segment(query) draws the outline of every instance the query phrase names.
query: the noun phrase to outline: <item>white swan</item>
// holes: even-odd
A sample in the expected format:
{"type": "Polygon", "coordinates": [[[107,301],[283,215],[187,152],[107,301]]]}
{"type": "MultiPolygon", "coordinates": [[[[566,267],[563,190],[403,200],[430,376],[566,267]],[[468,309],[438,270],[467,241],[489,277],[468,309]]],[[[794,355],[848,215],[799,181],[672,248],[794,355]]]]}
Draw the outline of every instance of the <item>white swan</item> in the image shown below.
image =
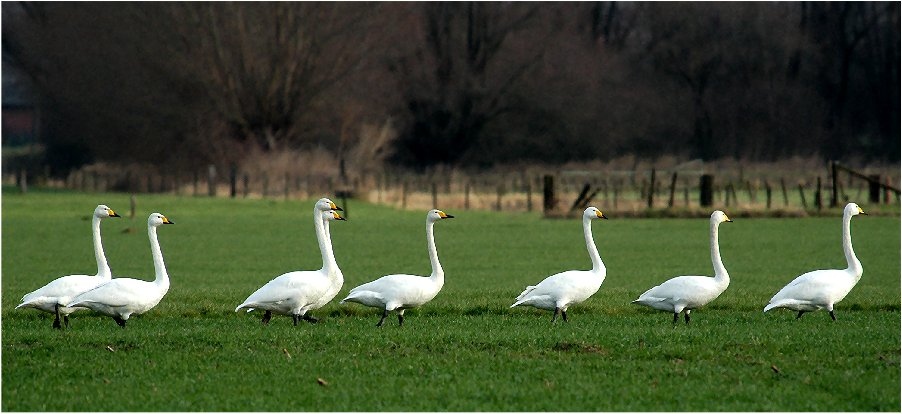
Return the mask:
{"type": "Polygon", "coordinates": [[[685,321],[688,325],[690,318],[690,311],[705,305],[718,297],[728,286],[730,281],[728,273],[722,262],[719,249],[718,229],[721,222],[732,222],[724,212],[718,210],[712,213],[710,220],[710,244],[711,258],[715,272],[715,277],[699,276],[678,276],[648,290],[631,303],[647,306],[659,310],[670,312],[674,314],[674,324],[678,321],[679,313],[685,310],[685,321]]]}
{"type": "Polygon", "coordinates": [[[517,297],[515,302],[509,307],[522,306],[531,306],[541,309],[554,311],[552,324],[560,313],[566,323],[567,319],[566,311],[570,305],[581,303],[595,293],[600,287],[606,276],[606,269],[595,245],[591,230],[591,221],[595,219],[608,219],[599,209],[590,206],[584,211],[582,220],[585,242],[593,266],[591,270],[585,271],[572,270],[559,273],[548,277],[535,286],[529,286],[517,297]]]}
{"type": "Polygon", "coordinates": [[[853,251],[850,230],[851,217],[860,214],[866,214],[856,203],[850,203],[845,206],[843,215],[842,240],[843,249],[848,268],[842,270],[834,269],[812,271],[799,276],[774,295],[764,310],[764,313],[774,308],[785,308],[798,311],[796,319],[800,318],[805,312],[827,309],[831,318],[835,321],[834,305],[842,300],[859,281],[863,273],[863,267],[853,251]]]}
{"type": "Polygon", "coordinates": [[[435,222],[444,219],[455,218],[442,211],[434,209],[428,212],[426,218],[426,225],[427,247],[432,268],[432,274],[427,277],[405,274],[394,274],[384,276],[374,281],[353,288],[345,299],[339,303],[354,302],[370,307],[383,309],[382,317],[376,326],[381,326],[390,311],[399,309],[398,316],[399,326],[403,325],[403,315],[406,309],[420,306],[432,300],[442,288],[444,281],[444,272],[439,261],[435,244],[433,227],[435,222]]]}
{"type": "Polygon", "coordinates": [[[330,236],[326,231],[327,220],[345,220],[334,211],[342,211],[329,198],[322,198],[315,203],[313,214],[315,230],[323,261],[323,268],[315,271],[296,271],[283,274],[271,280],[248,297],[235,311],[245,308],[249,311],[262,308],[265,312],[261,322],[268,325],[273,313],[292,316],[295,327],[300,319],[315,323],[317,319],[309,315],[309,311],[321,308],[337,294],[343,284],[343,275],[336,262],[333,254],[330,236]]]}
{"type": "Polygon", "coordinates": [[[170,281],[165,266],[157,234],[157,227],[166,224],[175,224],[166,217],[159,213],[152,213],[148,218],[148,233],[155,273],[155,278],[153,282],[129,278],[117,278],[78,295],[66,306],[79,306],[88,308],[94,311],[113,318],[119,326],[124,328],[131,315],[139,315],[155,307],[167,292],[170,286],[170,281]]]}
{"type": "Polygon", "coordinates": [[[63,306],[75,296],[110,280],[111,276],[111,271],[105,256],[101,240],[100,224],[102,219],[109,217],[121,217],[106,205],[98,205],[93,212],[92,220],[93,242],[98,271],[95,276],[83,275],[72,275],[61,277],[34,291],[23,296],[22,301],[16,308],[31,307],[46,312],[55,314],[53,328],[61,329],[60,314],[64,319],[67,328],[69,325],[68,315],[81,308],[75,308],[63,306]]]}

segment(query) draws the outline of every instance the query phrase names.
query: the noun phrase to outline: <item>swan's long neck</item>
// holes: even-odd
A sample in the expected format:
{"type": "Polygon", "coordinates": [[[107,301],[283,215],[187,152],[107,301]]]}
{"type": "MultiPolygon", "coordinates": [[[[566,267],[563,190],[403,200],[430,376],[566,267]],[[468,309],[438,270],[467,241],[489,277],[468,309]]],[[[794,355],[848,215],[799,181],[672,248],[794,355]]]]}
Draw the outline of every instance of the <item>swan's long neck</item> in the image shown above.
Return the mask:
{"type": "Polygon", "coordinates": [[[318,209],[314,209],[314,222],[317,238],[323,261],[323,266],[322,270],[331,273],[338,268],[332,249],[330,236],[327,233],[325,221],[322,217],[323,212],[318,209]]]}
{"type": "Polygon", "coordinates": [[[719,240],[718,233],[719,223],[712,221],[710,228],[710,242],[711,258],[715,273],[715,281],[729,283],[729,275],[722,261],[719,248],[719,240]]]}
{"type": "Polygon", "coordinates": [[[843,219],[843,241],[842,239],[844,253],[848,266],[848,270],[854,274],[857,280],[863,275],[863,269],[853,250],[850,230],[852,214],[845,213],[843,219]]]}
{"type": "Polygon", "coordinates": [[[596,273],[605,271],[605,267],[601,259],[593,238],[591,230],[591,219],[587,217],[583,217],[583,226],[584,234],[587,250],[593,265],[592,272],[596,273]]]}
{"type": "Polygon", "coordinates": [[[155,272],[155,278],[154,283],[164,287],[164,289],[168,289],[170,283],[168,274],[164,262],[160,246],[157,235],[157,228],[154,226],[148,226],[148,233],[151,246],[151,249],[155,272]]]}
{"type": "Polygon", "coordinates": [[[432,269],[431,279],[439,283],[443,283],[444,279],[444,272],[439,260],[434,238],[434,222],[427,219],[426,225],[427,247],[432,269]]]}
{"type": "Polygon", "coordinates": [[[102,244],[100,229],[101,219],[95,215],[92,220],[93,242],[98,271],[97,276],[107,280],[111,279],[111,270],[106,259],[102,244]]]}

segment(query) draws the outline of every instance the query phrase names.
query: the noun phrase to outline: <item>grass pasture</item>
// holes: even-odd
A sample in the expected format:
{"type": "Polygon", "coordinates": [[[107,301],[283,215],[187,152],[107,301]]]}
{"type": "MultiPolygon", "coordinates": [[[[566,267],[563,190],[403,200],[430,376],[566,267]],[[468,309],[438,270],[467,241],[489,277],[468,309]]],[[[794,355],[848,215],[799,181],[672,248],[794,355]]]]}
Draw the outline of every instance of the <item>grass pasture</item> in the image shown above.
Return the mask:
{"type": "Polygon", "coordinates": [[[811,313],[796,321],[791,311],[760,312],[771,296],[796,275],[812,269],[843,267],[839,217],[791,218],[738,218],[720,226],[721,253],[733,282],[715,302],[693,313],[692,325],[672,325],[670,315],[629,304],[646,289],[678,274],[711,274],[706,219],[618,219],[616,211],[604,211],[612,220],[594,221],[593,234],[609,273],[598,294],[570,310],[570,323],[550,324],[551,313],[527,308],[507,309],[524,287],[560,270],[589,267],[579,220],[543,220],[536,214],[447,210],[457,218],[436,223],[436,239],[447,282],[435,301],[408,313],[401,329],[393,315],[380,330],[374,326],[381,312],[355,304],[337,305],[350,288],[390,272],[429,273],[424,236],[425,211],[403,211],[362,203],[351,204],[348,221],[331,223],[334,249],[346,283],[336,300],[314,313],[321,323],[292,326],[290,318],[275,316],[269,326],[261,326],[258,315],[232,312],[245,297],[273,277],[290,270],[319,268],[321,263],[310,219],[313,201],[234,200],[148,195],[138,196],[138,217],[105,220],[102,227],[106,254],[115,275],[151,279],[153,272],[146,233],[146,215],[157,210],[177,223],[158,230],[172,286],[159,306],[120,329],[111,319],[84,312],[73,313],[71,330],[54,331],[49,313],[14,309],[23,295],[66,273],[95,273],[88,215],[101,202],[127,217],[128,195],[31,191],[28,195],[4,192],[2,208],[2,411],[900,411],[900,217],[860,216],[852,220],[853,243],[866,272],[858,285],[836,309],[837,323],[824,312],[811,313]]]}

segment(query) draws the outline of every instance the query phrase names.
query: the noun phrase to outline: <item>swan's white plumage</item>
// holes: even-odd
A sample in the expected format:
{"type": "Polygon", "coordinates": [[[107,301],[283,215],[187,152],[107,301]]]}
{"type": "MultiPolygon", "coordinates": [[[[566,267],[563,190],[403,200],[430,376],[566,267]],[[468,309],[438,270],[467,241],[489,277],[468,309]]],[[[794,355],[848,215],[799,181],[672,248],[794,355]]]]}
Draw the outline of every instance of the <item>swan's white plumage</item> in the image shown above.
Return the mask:
{"type": "MultiPolygon", "coordinates": [[[[323,268],[315,271],[296,271],[283,274],[271,280],[249,296],[244,302],[236,307],[235,311],[245,308],[249,310],[258,309],[277,314],[292,316],[296,325],[299,318],[315,321],[312,317],[307,316],[308,312],[320,308],[333,299],[343,285],[343,275],[335,260],[332,249],[330,236],[327,232],[327,220],[345,220],[333,210],[342,210],[327,198],[322,198],[315,203],[313,217],[316,234],[323,260],[323,268]]],[[[262,321],[267,324],[269,312],[262,321]]]]}
{"type": "Polygon", "coordinates": [[[168,291],[170,284],[157,235],[157,228],[163,224],[175,224],[162,214],[153,212],[148,218],[148,233],[156,278],[152,281],[147,281],[129,278],[117,278],[103,284],[76,296],[67,306],[79,306],[88,308],[94,311],[113,318],[123,328],[130,316],[144,313],[156,306],[168,291]]]}
{"type": "Polygon", "coordinates": [[[801,275],[792,281],[773,296],[768,305],[764,308],[764,312],[777,308],[785,308],[798,311],[798,318],[805,312],[826,309],[835,321],[833,310],[835,304],[843,300],[860,279],[863,273],[862,265],[856,256],[852,247],[850,228],[852,217],[859,214],[866,214],[856,203],[849,203],[844,207],[843,222],[843,249],[847,264],[847,269],[814,270],[801,275]]]}
{"type": "MultiPolygon", "coordinates": [[[[61,277],[34,291],[23,296],[22,301],[16,308],[31,307],[45,312],[56,313],[58,308],[59,315],[64,315],[68,326],[68,315],[81,308],[63,306],[75,296],[110,280],[112,275],[103,250],[101,239],[100,224],[102,219],[110,217],[121,217],[106,205],[98,205],[93,212],[92,219],[93,242],[98,270],[96,275],[70,275],[61,277]]],[[[59,327],[58,315],[53,327],[59,327]]]]}
{"type": "Polygon", "coordinates": [[[434,239],[433,227],[435,222],[441,220],[455,217],[440,210],[432,210],[427,213],[426,224],[427,246],[432,268],[432,273],[429,277],[405,274],[397,274],[387,275],[368,283],[353,288],[342,302],[355,302],[370,307],[383,309],[383,315],[377,326],[381,326],[388,312],[399,309],[399,324],[403,324],[403,314],[406,309],[420,306],[432,300],[442,288],[444,280],[444,273],[439,261],[434,239]]]}
{"type": "Polygon", "coordinates": [[[710,246],[712,263],[715,271],[715,277],[699,276],[678,276],[648,290],[641,295],[633,303],[650,307],[654,309],[673,313],[675,322],[679,314],[685,310],[687,324],[689,320],[689,314],[691,310],[701,307],[717,298],[729,285],[729,276],[722,262],[720,255],[718,237],[718,230],[720,223],[733,221],[722,211],[714,211],[710,219],[710,246]]]}
{"type": "Polygon", "coordinates": [[[522,306],[530,306],[541,309],[555,311],[552,322],[556,319],[559,311],[567,321],[566,312],[569,306],[583,302],[598,290],[606,277],[606,269],[595,245],[591,230],[591,221],[595,219],[608,219],[601,211],[594,207],[589,207],[584,212],[582,218],[585,241],[590,258],[594,267],[589,271],[571,270],[549,276],[535,286],[529,286],[517,297],[515,302],[509,307],[522,306]]]}

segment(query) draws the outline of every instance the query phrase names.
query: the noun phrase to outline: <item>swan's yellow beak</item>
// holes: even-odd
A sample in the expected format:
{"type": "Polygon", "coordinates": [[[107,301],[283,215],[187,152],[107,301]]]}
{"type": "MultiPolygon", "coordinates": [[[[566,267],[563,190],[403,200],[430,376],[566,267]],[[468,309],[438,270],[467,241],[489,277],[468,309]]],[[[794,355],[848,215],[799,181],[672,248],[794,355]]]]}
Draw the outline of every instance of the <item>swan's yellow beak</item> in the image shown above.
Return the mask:
{"type": "Polygon", "coordinates": [[[332,210],[339,211],[343,211],[343,209],[337,206],[334,202],[330,202],[330,207],[332,210]]]}
{"type": "Polygon", "coordinates": [[[596,216],[599,218],[604,219],[608,219],[608,217],[604,215],[602,211],[598,210],[596,212],[596,216]]]}
{"type": "Polygon", "coordinates": [[[162,220],[163,224],[174,224],[174,222],[173,222],[166,217],[164,216],[163,215],[162,220]]]}
{"type": "Polygon", "coordinates": [[[866,212],[865,213],[861,207],[858,207],[858,213],[860,214],[869,215],[866,212]]]}
{"type": "Polygon", "coordinates": [[[728,222],[732,222],[732,221],[725,213],[724,215],[725,221],[728,222]]]}
{"type": "Polygon", "coordinates": [[[442,219],[453,218],[455,217],[453,215],[449,215],[442,211],[438,211],[438,214],[442,219]]]}
{"type": "Polygon", "coordinates": [[[109,209],[108,212],[109,217],[122,217],[114,211],[115,210],[109,209]]]}
{"type": "Polygon", "coordinates": [[[335,211],[332,211],[333,217],[336,220],[346,220],[345,218],[340,215],[335,211]]]}

